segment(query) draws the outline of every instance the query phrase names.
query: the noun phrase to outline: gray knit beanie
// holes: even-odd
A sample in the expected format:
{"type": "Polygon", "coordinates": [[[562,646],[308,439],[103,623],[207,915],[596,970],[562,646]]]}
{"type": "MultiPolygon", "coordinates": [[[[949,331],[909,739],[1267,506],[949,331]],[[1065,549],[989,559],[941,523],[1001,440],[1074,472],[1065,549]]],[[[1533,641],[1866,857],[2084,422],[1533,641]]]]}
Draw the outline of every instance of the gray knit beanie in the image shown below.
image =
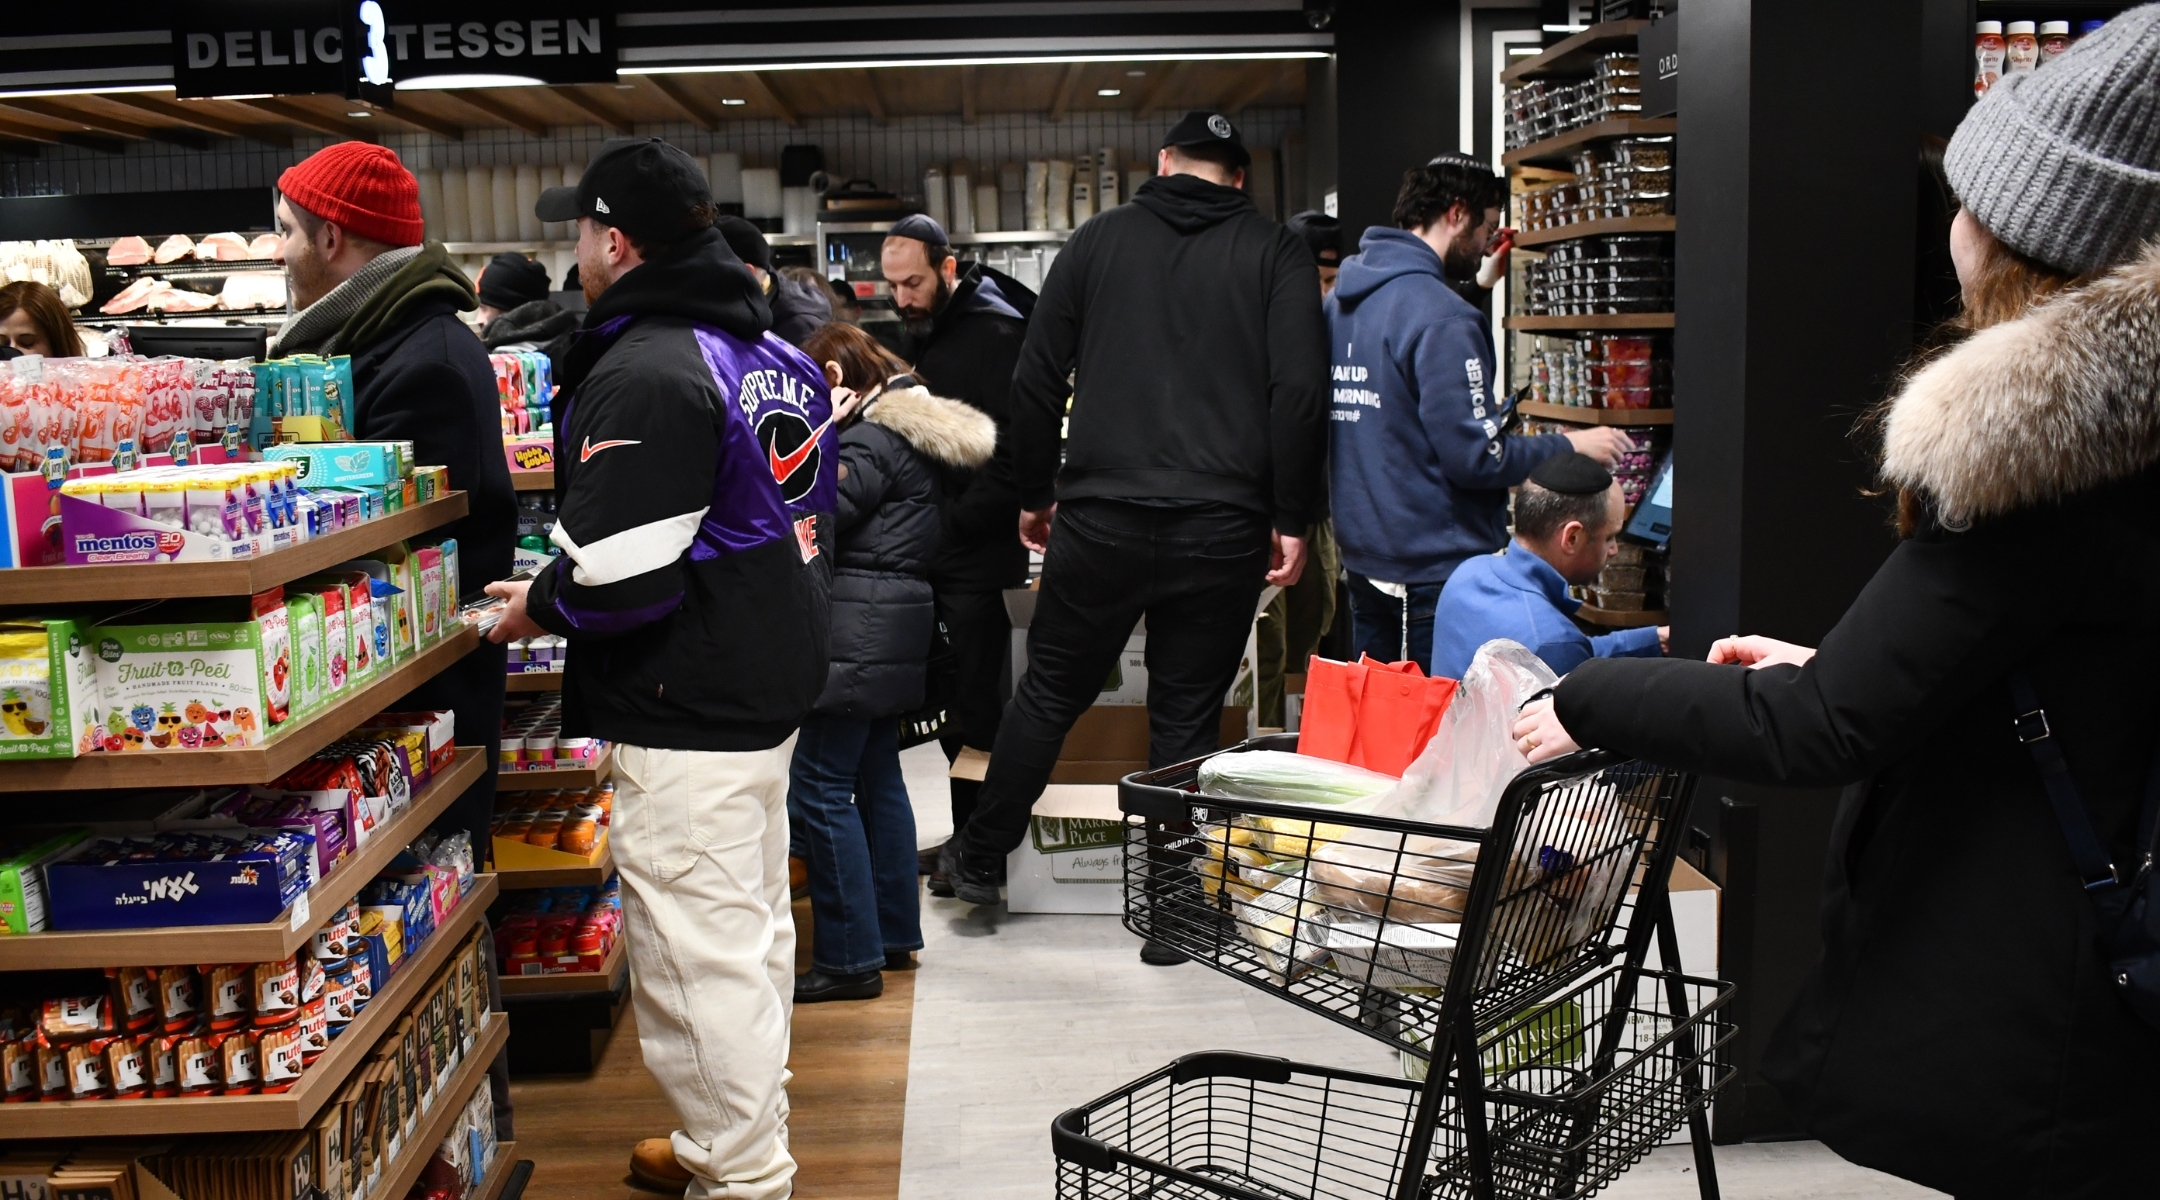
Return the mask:
{"type": "Polygon", "coordinates": [[[2126,11],[2035,72],[2007,75],[1990,88],[1957,129],[1944,158],[1948,178],[1961,203],[2001,241],[2029,257],[2079,275],[2101,272],[2131,257],[2144,242],[2160,234],[2160,2],[2126,11]]]}

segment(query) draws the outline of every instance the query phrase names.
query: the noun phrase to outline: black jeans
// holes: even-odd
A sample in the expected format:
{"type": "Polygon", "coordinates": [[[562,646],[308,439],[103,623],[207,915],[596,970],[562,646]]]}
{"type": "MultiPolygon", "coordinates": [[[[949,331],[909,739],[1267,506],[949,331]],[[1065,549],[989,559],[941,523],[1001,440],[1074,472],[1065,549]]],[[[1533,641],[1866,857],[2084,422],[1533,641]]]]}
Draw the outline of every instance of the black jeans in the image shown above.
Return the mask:
{"type": "MultiPolygon", "coordinates": [[[[936,597],[937,618],[946,629],[954,660],[951,699],[947,707],[947,722],[939,740],[950,764],[965,746],[988,752],[993,751],[1005,704],[1003,676],[1010,645],[1011,626],[1001,591],[986,592],[940,592],[936,597]]],[[[951,779],[950,783],[953,829],[962,829],[972,814],[980,784],[971,780],[951,779]]]]}
{"type": "Polygon", "coordinates": [[[1270,559],[1269,522],[1261,515],[1220,505],[1168,508],[1090,499],[1060,504],[1044,564],[1041,593],[1028,634],[1028,669],[1005,712],[976,808],[960,843],[964,853],[1000,861],[1025,838],[1032,804],[1040,797],[1070,727],[1098,696],[1135,624],[1145,615],[1151,767],[1164,766],[1218,749],[1221,704],[1239,665],[1270,559]]]}
{"type": "Polygon", "coordinates": [[[1436,606],[1444,585],[1439,583],[1409,585],[1407,600],[1381,592],[1366,577],[1350,572],[1348,586],[1351,608],[1352,637],[1355,651],[1383,662],[1415,661],[1423,672],[1430,674],[1436,606]],[[1408,618],[1407,640],[1404,627],[1405,614],[1408,618]]]}

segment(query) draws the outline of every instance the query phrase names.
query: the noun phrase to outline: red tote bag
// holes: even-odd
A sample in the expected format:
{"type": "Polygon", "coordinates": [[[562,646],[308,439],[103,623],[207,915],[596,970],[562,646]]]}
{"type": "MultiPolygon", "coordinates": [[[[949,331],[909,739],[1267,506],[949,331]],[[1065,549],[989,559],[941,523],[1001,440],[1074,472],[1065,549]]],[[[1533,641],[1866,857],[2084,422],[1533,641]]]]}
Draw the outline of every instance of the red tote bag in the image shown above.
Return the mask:
{"type": "Polygon", "coordinates": [[[1431,738],[1456,689],[1456,680],[1425,677],[1414,662],[1380,663],[1367,657],[1356,663],[1339,663],[1314,656],[1309,662],[1306,698],[1298,750],[1302,754],[1343,762],[1399,777],[1431,738]]]}

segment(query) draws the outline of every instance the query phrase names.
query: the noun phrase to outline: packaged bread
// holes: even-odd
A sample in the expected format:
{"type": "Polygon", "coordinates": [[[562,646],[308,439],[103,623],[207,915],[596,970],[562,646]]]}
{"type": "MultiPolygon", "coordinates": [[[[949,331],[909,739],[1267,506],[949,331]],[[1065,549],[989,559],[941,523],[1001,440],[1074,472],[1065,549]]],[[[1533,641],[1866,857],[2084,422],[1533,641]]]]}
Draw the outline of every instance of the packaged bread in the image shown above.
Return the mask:
{"type": "Polygon", "coordinates": [[[1337,840],[1318,844],[1308,866],[1313,898],[1333,908],[1413,924],[1460,923],[1479,851],[1478,844],[1419,835],[1400,835],[1363,831],[1364,842],[1337,840]]]}

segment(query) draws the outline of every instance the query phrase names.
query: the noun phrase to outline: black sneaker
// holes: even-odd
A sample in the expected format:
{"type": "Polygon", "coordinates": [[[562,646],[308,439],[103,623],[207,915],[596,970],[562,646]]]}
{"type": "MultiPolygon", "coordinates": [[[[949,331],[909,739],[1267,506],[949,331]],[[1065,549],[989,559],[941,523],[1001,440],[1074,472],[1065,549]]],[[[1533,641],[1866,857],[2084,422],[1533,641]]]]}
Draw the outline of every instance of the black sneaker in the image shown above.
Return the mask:
{"type": "Polygon", "coordinates": [[[954,890],[949,877],[941,869],[932,873],[928,878],[927,887],[929,894],[934,897],[945,898],[953,898],[954,890]]]}
{"type": "Polygon", "coordinates": [[[1150,965],[1179,965],[1189,961],[1188,956],[1183,952],[1169,945],[1153,940],[1144,941],[1139,957],[1143,963],[1150,965]]]}
{"type": "Polygon", "coordinates": [[[912,951],[887,951],[884,971],[911,971],[916,969],[917,964],[914,959],[912,951]]]}
{"type": "Polygon", "coordinates": [[[943,843],[934,847],[919,849],[918,854],[918,874],[923,876],[934,875],[937,870],[938,857],[943,847],[943,843]]]}
{"type": "Polygon", "coordinates": [[[831,975],[815,969],[795,977],[794,1002],[800,1004],[847,1000],[866,1000],[879,997],[883,988],[882,972],[875,970],[855,974],[831,975]]]}
{"type": "Polygon", "coordinates": [[[956,838],[940,849],[939,868],[952,889],[953,896],[967,903],[982,906],[993,906],[1001,902],[1000,885],[1002,872],[977,862],[969,862],[963,857],[956,838]]]}

